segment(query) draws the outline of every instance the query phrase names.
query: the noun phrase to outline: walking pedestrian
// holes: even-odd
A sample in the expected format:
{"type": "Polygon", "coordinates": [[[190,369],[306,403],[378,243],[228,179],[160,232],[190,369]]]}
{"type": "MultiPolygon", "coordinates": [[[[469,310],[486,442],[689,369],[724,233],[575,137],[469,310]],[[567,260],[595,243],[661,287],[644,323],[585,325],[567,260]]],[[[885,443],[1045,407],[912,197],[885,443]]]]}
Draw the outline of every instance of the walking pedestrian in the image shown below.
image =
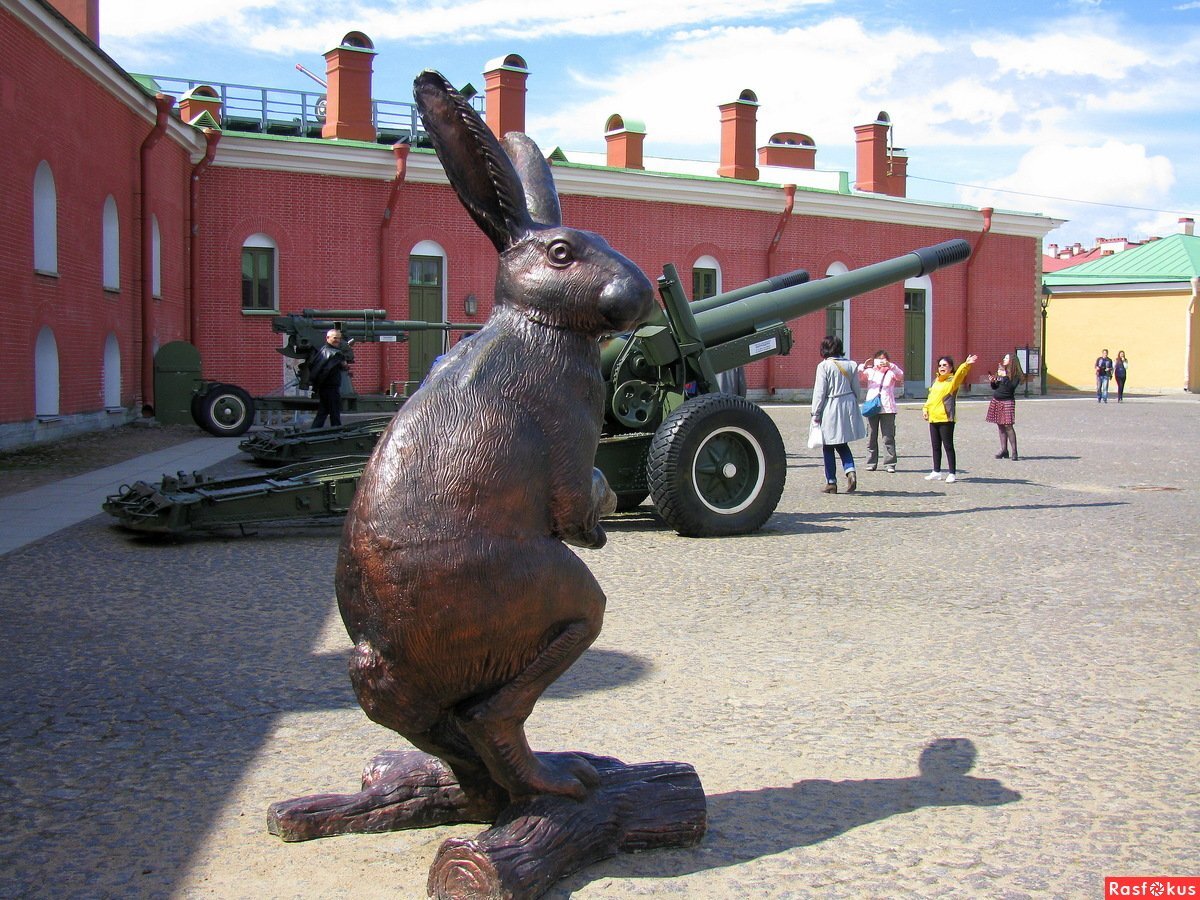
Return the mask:
{"type": "Polygon", "coordinates": [[[957,480],[954,435],[957,393],[977,358],[976,354],[972,354],[955,370],[952,357],[944,356],[939,358],[935,379],[931,385],[922,411],[923,417],[929,424],[933,468],[925,480],[939,480],[945,478],[946,483],[953,483],[957,480]],[[941,464],[944,449],[949,471],[943,473],[941,464]]]}
{"type": "Polygon", "coordinates": [[[1097,402],[1108,403],[1109,383],[1114,371],[1113,361],[1109,357],[1109,349],[1103,349],[1100,357],[1096,360],[1095,365],[1097,396],[1097,402]]]}
{"type": "Polygon", "coordinates": [[[812,421],[820,430],[826,482],[823,493],[837,493],[836,465],[835,454],[840,459],[847,483],[847,492],[854,492],[858,486],[854,460],[848,443],[866,438],[866,425],[861,414],[854,376],[857,370],[855,362],[844,358],[843,340],[830,334],[822,342],[820,351],[822,359],[816,370],[812,407],[812,421]]]}
{"type": "Polygon", "coordinates": [[[1114,365],[1114,375],[1117,385],[1118,394],[1117,401],[1119,403],[1123,402],[1123,395],[1126,382],[1128,366],[1128,360],[1124,351],[1119,349],[1114,365]]]}
{"type": "Polygon", "coordinates": [[[883,462],[887,473],[895,473],[897,460],[895,437],[895,423],[897,411],[896,390],[898,385],[903,394],[903,370],[891,362],[887,350],[879,349],[870,365],[864,362],[858,366],[859,382],[866,387],[865,401],[869,403],[874,397],[879,397],[880,408],[866,418],[869,429],[866,469],[875,472],[879,459],[879,438],[882,433],[885,454],[883,462]]]}
{"type": "Polygon", "coordinates": [[[1014,461],[1019,460],[1015,427],[1015,393],[1024,378],[1018,361],[1010,354],[1006,354],[994,373],[989,375],[993,394],[985,417],[986,421],[997,425],[1000,441],[1000,451],[996,454],[995,459],[1010,458],[1014,461]]]}

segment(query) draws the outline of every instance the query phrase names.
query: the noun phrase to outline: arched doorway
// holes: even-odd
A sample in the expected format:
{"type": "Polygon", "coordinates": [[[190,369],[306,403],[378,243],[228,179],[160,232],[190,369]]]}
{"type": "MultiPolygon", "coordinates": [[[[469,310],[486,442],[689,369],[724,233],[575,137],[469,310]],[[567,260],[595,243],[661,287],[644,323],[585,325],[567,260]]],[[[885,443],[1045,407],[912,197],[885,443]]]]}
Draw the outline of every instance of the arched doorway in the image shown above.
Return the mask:
{"type": "MultiPolygon", "coordinates": [[[[446,320],[445,250],[433,241],[423,241],[416,244],[409,255],[409,318],[416,321],[441,322],[446,320]]],[[[443,353],[447,336],[445,332],[432,330],[409,333],[407,390],[410,394],[425,377],[435,359],[443,353]]]]}
{"type": "Polygon", "coordinates": [[[56,341],[52,330],[48,325],[39,332],[35,347],[35,415],[40,418],[50,418],[58,416],[60,412],[59,371],[59,357],[56,341]]]}
{"type": "Polygon", "coordinates": [[[106,337],[103,359],[103,403],[105,408],[109,410],[117,410],[121,408],[121,354],[118,340],[115,334],[111,333],[106,337]]]}

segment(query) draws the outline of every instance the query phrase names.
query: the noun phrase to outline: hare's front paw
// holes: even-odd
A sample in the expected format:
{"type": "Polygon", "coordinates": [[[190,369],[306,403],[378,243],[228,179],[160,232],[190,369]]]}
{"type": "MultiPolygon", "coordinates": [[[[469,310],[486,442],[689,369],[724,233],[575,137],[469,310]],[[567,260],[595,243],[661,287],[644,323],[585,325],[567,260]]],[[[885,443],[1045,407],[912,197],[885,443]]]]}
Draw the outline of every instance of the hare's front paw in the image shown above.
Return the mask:
{"type": "Polygon", "coordinates": [[[606,545],[607,536],[602,526],[598,524],[588,531],[578,530],[565,532],[560,536],[563,541],[569,545],[585,549],[599,549],[606,545]]]}

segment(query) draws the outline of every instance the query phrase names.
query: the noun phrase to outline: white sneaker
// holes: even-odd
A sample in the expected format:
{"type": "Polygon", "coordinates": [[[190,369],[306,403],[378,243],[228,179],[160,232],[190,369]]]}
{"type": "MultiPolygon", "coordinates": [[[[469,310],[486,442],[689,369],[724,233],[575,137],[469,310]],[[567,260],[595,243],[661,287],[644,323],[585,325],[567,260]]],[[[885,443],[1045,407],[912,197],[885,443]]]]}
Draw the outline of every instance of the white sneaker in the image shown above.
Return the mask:
{"type": "Polygon", "coordinates": [[[943,478],[941,471],[932,471],[927,475],[925,476],[925,480],[929,481],[940,480],[943,478]]]}
{"type": "Polygon", "coordinates": [[[945,481],[947,484],[956,482],[956,478],[955,474],[951,473],[946,476],[945,481]]]}

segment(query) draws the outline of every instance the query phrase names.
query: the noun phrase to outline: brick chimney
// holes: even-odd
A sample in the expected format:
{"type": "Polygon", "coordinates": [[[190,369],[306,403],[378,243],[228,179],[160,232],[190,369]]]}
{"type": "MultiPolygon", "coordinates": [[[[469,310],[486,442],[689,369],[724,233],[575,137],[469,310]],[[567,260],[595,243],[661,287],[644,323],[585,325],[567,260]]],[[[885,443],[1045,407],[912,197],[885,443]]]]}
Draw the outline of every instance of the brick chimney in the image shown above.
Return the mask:
{"type": "Polygon", "coordinates": [[[1194,235],[1194,219],[1189,217],[1183,217],[1178,220],[1181,234],[1192,236],[1194,235]]]}
{"type": "Polygon", "coordinates": [[[325,53],[327,65],[327,101],[326,118],[321,133],[323,138],[374,142],[376,137],[372,106],[372,76],[373,58],[376,54],[372,41],[363,32],[348,32],[338,46],[325,53]]]}
{"type": "Polygon", "coordinates": [[[211,116],[216,125],[220,124],[222,105],[221,101],[215,89],[207,85],[198,85],[183,96],[179,103],[179,110],[182,121],[190,124],[196,120],[199,116],[206,112],[211,116]]]}
{"type": "Polygon", "coordinates": [[[485,115],[488,126],[499,139],[509,132],[525,132],[526,84],[529,74],[525,60],[517,54],[510,54],[490,61],[484,71],[485,87],[485,115]]]}
{"type": "Polygon", "coordinates": [[[890,147],[891,121],[886,111],[881,111],[874,122],[855,127],[856,143],[856,174],[855,189],[901,197],[906,195],[907,155],[900,149],[890,147]]]}
{"type": "Polygon", "coordinates": [[[717,172],[719,176],[747,180],[757,180],[759,176],[755,161],[757,98],[753,91],[746,89],[740,93],[738,100],[719,106],[721,118],[721,140],[720,163],[717,172]]]}
{"type": "Polygon", "coordinates": [[[814,169],[816,148],[812,138],[807,135],[791,132],[773,134],[766,146],[758,148],[758,166],[778,166],[803,169],[814,169]]]}
{"type": "Polygon", "coordinates": [[[94,44],[99,45],[99,0],[51,0],[51,4],[80,31],[86,35],[94,44]]]}
{"type": "Polygon", "coordinates": [[[644,170],[643,148],[646,130],[644,124],[638,120],[626,119],[617,114],[610,116],[606,124],[605,139],[607,146],[607,165],[615,168],[644,170]]]}

